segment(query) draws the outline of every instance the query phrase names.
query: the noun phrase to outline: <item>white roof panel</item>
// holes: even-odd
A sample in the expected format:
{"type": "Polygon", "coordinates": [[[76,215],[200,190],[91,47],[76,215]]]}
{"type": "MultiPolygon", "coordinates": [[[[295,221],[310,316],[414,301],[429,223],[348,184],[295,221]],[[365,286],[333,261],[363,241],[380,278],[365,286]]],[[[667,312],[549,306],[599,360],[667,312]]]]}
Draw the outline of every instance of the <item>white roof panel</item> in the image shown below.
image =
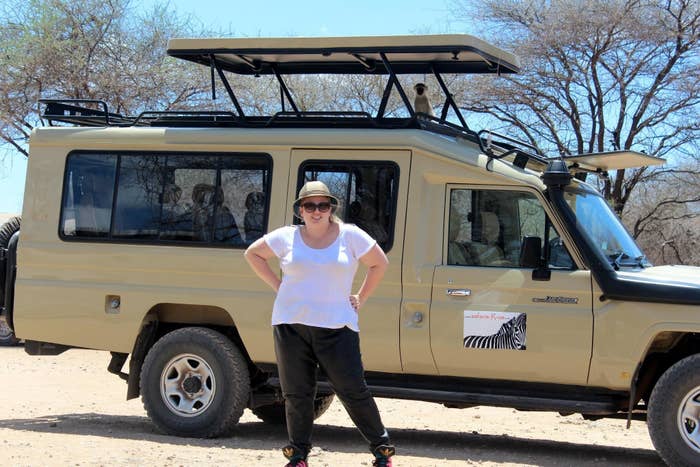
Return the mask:
{"type": "Polygon", "coordinates": [[[282,74],[348,73],[357,74],[385,74],[389,72],[383,61],[384,56],[395,74],[413,74],[430,73],[433,68],[440,73],[513,73],[519,70],[519,60],[515,55],[470,35],[421,35],[417,36],[387,36],[292,38],[225,38],[171,39],[168,46],[168,55],[209,65],[212,56],[224,70],[242,74],[270,74],[276,71],[282,74]]]}

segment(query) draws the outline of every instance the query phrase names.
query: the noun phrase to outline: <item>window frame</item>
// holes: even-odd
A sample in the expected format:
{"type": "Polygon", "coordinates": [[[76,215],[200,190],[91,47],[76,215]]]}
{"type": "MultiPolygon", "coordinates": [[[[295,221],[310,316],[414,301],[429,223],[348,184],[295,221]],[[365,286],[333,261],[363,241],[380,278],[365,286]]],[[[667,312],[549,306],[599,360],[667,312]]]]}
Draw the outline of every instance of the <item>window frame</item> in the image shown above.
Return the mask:
{"type": "MultiPolygon", "coordinates": [[[[389,225],[387,226],[388,232],[388,237],[384,247],[380,245],[385,253],[389,252],[394,245],[396,223],[399,187],[400,181],[400,167],[395,161],[383,159],[371,160],[373,159],[363,159],[359,160],[349,159],[306,159],[301,162],[298,167],[295,193],[298,193],[305,182],[304,174],[309,166],[318,165],[330,168],[334,166],[338,166],[348,168],[372,165],[390,166],[394,170],[395,176],[394,180],[395,188],[390,201],[390,209],[391,213],[389,225]]],[[[295,223],[299,221],[295,217],[295,223]]],[[[343,206],[346,209],[350,206],[343,206]]],[[[347,217],[347,209],[345,212],[347,217]]],[[[346,219],[342,219],[344,223],[346,219]]]]}
{"type": "Polygon", "coordinates": [[[122,156],[150,156],[161,157],[176,156],[199,157],[255,157],[266,163],[267,175],[263,183],[263,191],[265,195],[265,205],[263,221],[263,234],[268,232],[270,209],[270,202],[274,165],[274,161],[271,155],[265,152],[187,151],[158,151],[81,149],[70,151],[65,158],[57,232],[59,238],[64,242],[93,243],[127,244],[170,246],[181,246],[201,248],[217,248],[243,250],[247,248],[249,244],[238,245],[215,242],[161,239],[133,239],[113,236],[115,210],[118,194],[122,156]],[[64,212],[68,186],[67,181],[70,157],[84,155],[113,155],[117,157],[115,165],[114,182],[110,212],[110,225],[107,237],[84,237],[64,235],[64,212]]]}
{"type": "MultiPolygon", "coordinates": [[[[483,185],[451,183],[445,184],[445,197],[443,225],[442,254],[442,265],[452,267],[469,267],[473,268],[484,267],[507,270],[508,269],[532,269],[519,266],[494,266],[462,265],[448,264],[447,260],[449,244],[449,228],[451,201],[451,190],[491,191],[512,191],[526,193],[533,195],[539,202],[545,213],[545,219],[549,219],[551,225],[559,235],[559,237],[563,242],[572,260],[573,266],[571,269],[551,269],[554,271],[565,271],[588,270],[583,261],[579,251],[569,233],[564,227],[556,212],[552,208],[546,200],[543,193],[531,187],[527,186],[483,185]]],[[[546,228],[547,222],[544,223],[546,228]]]]}

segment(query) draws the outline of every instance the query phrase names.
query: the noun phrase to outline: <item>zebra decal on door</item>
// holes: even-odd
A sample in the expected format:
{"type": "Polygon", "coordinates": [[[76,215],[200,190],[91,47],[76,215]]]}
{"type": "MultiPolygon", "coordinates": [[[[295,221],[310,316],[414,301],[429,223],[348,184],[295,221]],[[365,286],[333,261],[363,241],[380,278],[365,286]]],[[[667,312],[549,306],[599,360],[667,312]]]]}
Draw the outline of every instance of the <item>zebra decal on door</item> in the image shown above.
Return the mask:
{"type": "Polygon", "coordinates": [[[464,310],[464,333],[463,346],[466,348],[526,350],[526,313],[500,312],[477,312],[464,310]]]}

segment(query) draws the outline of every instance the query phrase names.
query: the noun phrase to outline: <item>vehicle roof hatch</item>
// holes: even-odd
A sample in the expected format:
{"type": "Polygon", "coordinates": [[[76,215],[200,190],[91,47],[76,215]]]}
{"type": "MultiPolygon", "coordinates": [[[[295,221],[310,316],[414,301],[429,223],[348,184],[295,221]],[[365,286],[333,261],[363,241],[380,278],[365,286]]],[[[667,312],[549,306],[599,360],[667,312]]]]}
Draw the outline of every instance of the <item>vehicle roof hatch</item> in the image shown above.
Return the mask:
{"type": "Polygon", "coordinates": [[[176,38],[169,41],[167,53],[171,56],[207,65],[215,61],[223,70],[239,74],[255,75],[272,74],[420,74],[437,72],[442,73],[518,73],[520,65],[517,56],[470,35],[420,35],[416,36],[383,36],[296,38],[226,38],[216,39],[200,38],[190,39],[176,38]]]}

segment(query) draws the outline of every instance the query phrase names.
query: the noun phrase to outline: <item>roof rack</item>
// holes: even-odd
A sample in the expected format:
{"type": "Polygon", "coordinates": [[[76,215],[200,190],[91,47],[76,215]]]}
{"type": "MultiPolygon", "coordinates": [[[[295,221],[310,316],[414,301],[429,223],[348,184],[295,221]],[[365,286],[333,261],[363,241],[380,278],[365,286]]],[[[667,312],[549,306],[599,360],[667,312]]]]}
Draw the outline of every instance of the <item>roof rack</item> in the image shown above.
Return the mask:
{"type": "Polygon", "coordinates": [[[508,159],[517,167],[524,168],[531,162],[531,167],[540,170],[544,170],[550,161],[539,149],[532,145],[503,134],[489,130],[482,130],[477,133],[478,143],[482,152],[488,156],[490,160],[508,159]]]}
{"type": "Polygon", "coordinates": [[[421,129],[478,143],[483,151],[493,159],[511,159],[515,166],[524,167],[530,162],[546,166],[546,159],[534,147],[494,132],[478,133],[471,130],[443,80],[442,73],[516,73],[519,69],[519,62],[516,56],[469,35],[429,35],[423,36],[338,37],[334,38],[282,38],[172,39],[168,46],[168,55],[205,65],[210,69],[212,98],[216,99],[216,77],[222,84],[232,104],[232,111],[146,111],[135,117],[110,112],[104,101],[76,99],[41,99],[46,106],[43,116],[51,126],[58,122],[83,126],[228,127],[265,128],[271,127],[421,129]],[[389,75],[376,114],[355,111],[319,112],[300,110],[284,79],[284,75],[326,73],[372,75],[389,75]],[[280,86],[280,111],[270,116],[247,115],[238,100],[225,72],[247,75],[273,75],[280,86]],[[397,76],[405,74],[433,74],[445,97],[438,118],[416,112],[397,76]],[[386,110],[393,90],[397,91],[408,113],[408,117],[387,117],[386,110]],[[450,122],[447,118],[451,109],[459,123],[450,122]]]}
{"type": "Polygon", "coordinates": [[[249,116],[241,117],[230,111],[144,111],[135,117],[125,116],[117,113],[109,112],[107,104],[103,101],[72,99],[41,99],[40,103],[46,106],[41,116],[52,126],[58,123],[95,127],[114,126],[121,127],[140,126],[163,127],[238,127],[257,128],[280,127],[306,127],[311,128],[328,127],[396,129],[401,128],[420,128],[415,118],[386,117],[376,119],[366,112],[338,111],[300,111],[296,112],[286,111],[278,112],[271,116],[249,116]],[[80,103],[98,104],[102,109],[79,106],[80,103]]]}
{"type": "Polygon", "coordinates": [[[38,103],[47,105],[40,117],[47,120],[49,125],[52,126],[57,122],[66,123],[81,126],[130,126],[134,124],[134,118],[129,117],[125,117],[120,114],[109,112],[107,104],[103,101],[90,99],[40,99],[38,103]],[[93,108],[76,105],[78,104],[93,104],[93,108]]]}

